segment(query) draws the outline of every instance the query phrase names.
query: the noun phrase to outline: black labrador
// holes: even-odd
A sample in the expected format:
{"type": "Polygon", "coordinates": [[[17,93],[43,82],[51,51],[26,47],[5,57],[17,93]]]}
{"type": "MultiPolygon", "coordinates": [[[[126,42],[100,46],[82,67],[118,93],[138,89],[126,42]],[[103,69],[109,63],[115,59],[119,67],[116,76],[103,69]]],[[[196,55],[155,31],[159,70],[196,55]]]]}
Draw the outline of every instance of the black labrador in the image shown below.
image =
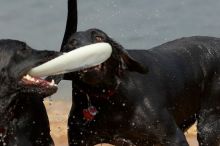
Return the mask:
{"type": "Polygon", "coordinates": [[[43,97],[49,96],[57,91],[57,87],[51,83],[39,78],[35,78],[28,75],[27,74],[30,69],[58,56],[59,53],[51,51],[38,51],[31,48],[23,42],[18,41],[14,40],[0,40],[0,79],[1,83],[0,90],[0,146],[53,146],[53,140],[51,139],[50,132],[49,123],[45,108],[43,104],[43,97]]]}
{"type": "Polygon", "coordinates": [[[178,39],[161,45],[148,50],[126,50],[119,44],[102,31],[97,29],[89,29],[89,30],[75,33],[71,35],[61,51],[67,52],[79,47],[93,43],[106,42],[112,46],[113,52],[110,58],[105,62],[95,67],[74,73],[65,74],[64,79],[72,80],[73,92],[73,104],[68,121],[69,130],[68,133],[70,146],[79,145],[90,146],[99,143],[109,143],[117,145],[124,145],[149,146],[157,144],[167,146],[189,146],[183,133],[189,127],[197,120],[198,122],[198,141],[201,146],[205,145],[216,146],[220,146],[220,44],[220,38],[197,36],[178,39]]]}

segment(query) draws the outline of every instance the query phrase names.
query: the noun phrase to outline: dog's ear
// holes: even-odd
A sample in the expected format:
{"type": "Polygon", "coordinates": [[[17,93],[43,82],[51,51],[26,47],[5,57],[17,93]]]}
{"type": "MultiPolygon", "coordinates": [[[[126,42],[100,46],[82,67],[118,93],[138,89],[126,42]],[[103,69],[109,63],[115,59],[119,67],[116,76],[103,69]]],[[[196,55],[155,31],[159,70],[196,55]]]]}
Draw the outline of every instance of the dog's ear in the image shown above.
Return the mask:
{"type": "Polygon", "coordinates": [[[113,54],[115,50],[115,53],[119,55],[119,56],[122,60],[122,65],[124,66],[130,71],[138,72],[144,74],[148,73],[148,68],[143,66],[142,64],[137,61],[132,57],[128,54],[128,53],[123,47],[123,46],[118,43],[112,39],[113,38],[108,37],[108,41],[106,42],[109,42],[111,44],[112,48],[116,48],[114,49],[113,50],[113,54]]]}
{"type": "Polygon", "coordinates": [[[138,72],[144,74],[148,73],[148,68],[143,66],[142,64],[137,61],[132,57],[127,53],[129,52],[124,51],[126,50],[120,49],[120,53],[119,54],[122,59],[124,64],[129,71],[133,71],[138,72]]]}

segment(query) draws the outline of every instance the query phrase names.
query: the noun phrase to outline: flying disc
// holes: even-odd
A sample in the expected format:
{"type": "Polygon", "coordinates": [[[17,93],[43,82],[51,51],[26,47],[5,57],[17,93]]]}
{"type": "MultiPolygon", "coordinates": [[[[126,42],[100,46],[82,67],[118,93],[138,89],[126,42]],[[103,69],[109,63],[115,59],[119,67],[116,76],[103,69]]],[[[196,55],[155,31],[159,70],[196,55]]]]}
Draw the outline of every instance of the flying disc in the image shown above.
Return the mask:
{"type": "Polygon", "coordinates": [[[28,74],[32,76],[39,77],[61,74],[71,72],[78,71],[87,68],[95,66],[100,64],[107,60],[111,55],[112,51],[112,47],[107,43],[95,43],[97,44],[93,44],[81,47],[57,57],[43,64],[31,69],[28,74]]]}

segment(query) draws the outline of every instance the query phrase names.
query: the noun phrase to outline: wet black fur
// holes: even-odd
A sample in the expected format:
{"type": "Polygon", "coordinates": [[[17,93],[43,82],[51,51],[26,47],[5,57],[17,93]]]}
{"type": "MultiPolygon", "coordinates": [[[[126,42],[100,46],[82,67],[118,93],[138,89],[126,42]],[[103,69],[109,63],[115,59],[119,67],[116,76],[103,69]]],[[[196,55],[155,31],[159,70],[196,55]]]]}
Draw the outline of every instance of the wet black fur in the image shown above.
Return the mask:
{"type": "Polygon", "coordinates": [[[0,89],[0,146],[49,146],[54,145],[50,135],[49,121],[47,116],[42,97],[50,95],[56,91],[56,89],[42,92],[33,90],[32,88],[22,86],[20,83],[21,78],[33,67],[41,64],[47,61],[52,58],[56,57],[59,54],[52,51],[40,51],[34,50],[27,45],[23,42],[18,41],[14,40],[0,40],[0,80],[1,84],[0,89]]]}
{"type": "Polygon", "coordinates": [[[68,123],[69,129],[68,133],[70,145],[91,145],[103,142],[119,145],[132,145],[143,146],[156,144],[160,144],[166,146],[188,146],[183,132],[188,128],[197,120],[198,122],[198,138],[200,145],[207,145],[218,146],[220,143],[220,96],[219,88],[220,80],[220,38],[197,36],[178,39],[153,48],[148,50],[124,50],[123,47],[113,40],[102,31],[97,29],[91,29],[86,31],[74,33],[69,39],[66,44],[61,50],[66,52],[79,47],[97,42],[96,37],[101,37],[103,42],[109,43],[113,49],[113,53],[110,59],[103,64],[105,70],[99,74],[78,72],[65,75],[65,79],[72,80],[73,90],[73,105],[69,117],[68,123]],[[98,113],[93,121],[85,121],[82,110],[88,108],[88,96],[89,96],[92,105],[98,109],[98,113]],[[106,94],[102,91],[106,91],[109,89],[115,89],[115,92],[113,96],[103,98],[106,94]],[[116,88],[117,83],[121,84],[116,88]],[[88,78],[94,78],[94,81],[88,78]]]}
{"type": "MultiPolygon", "coordinates": [[[[198,123],[198,139],[201,146],[206,145],[218,146],[220,143],[220,107],[219,89],[220,39],[212,37],[204,37],[198,36],[178,39],[161,45],[148,50],[124,50],[123,47],[113,40],[100,30],[91,30],[75,34],[77,26],[77,9],[76,0],[68,0],[68,12],[67,25],[61,49],[61,51],[66,52],[81,46],[96,43],[92,33],[97,32],[107,39],[103,41],[110,43],[113,48],[113,59],[107,63],[107,68],[110,73],[104,84],[90,84],[95,83],[95,79],[101,79],[96,75],[89,75],[94,79],[87,78],[79,73],[66,74],[65,79],[72,80],[73,94],[73,105],[70,113],[68,122],[69,128],[68,132],[70,145],[91,145],[102,142],[108,142],[119,146],[124,145],[150,146],[156,143],[167,146],[183,146],[188,145],[182,132],[189,128],[197,119],[198,123]],[[88,107],[88,102],[87,95],[89,95],[93,106],[98,108],[99,113],[95,116],[95,120],[90,122],[86,122],[82,114],[82,110],[88,107]],[[121,80],[120,85],[114,95],[108,98],[103,98],[103,88],[114,88],[117,79],[121,80]],[[93,96],[100,94],[99,98],[93,96]]],[[[61,79],[57,76],[57,83],[61,79]]]]}

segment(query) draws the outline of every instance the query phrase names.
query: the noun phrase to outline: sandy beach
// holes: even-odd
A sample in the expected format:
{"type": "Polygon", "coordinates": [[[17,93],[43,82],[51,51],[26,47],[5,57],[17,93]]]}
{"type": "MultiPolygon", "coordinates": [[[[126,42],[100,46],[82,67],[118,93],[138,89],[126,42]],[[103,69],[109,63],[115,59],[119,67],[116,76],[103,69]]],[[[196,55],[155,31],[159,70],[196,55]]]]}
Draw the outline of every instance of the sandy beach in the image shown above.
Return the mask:
{"type": "MultiPolygon", "coordinates": [[[[47,110],[50,122],[51,128],[51,134],[54,140],[56,146],[66,146],[68,145],[67,138],[67,120],[69,111],[72,103],[64,100],[52,100],[46,99],[44,103],[45,103],[47,110]]],[[[190,128],[185,134],[189,143],[190,143],[190,146],[198,146],[198,145],[196,137],[196,127],[194,126],[190,128]]],[[[102,144],[102,146],[111,146],[107,144],[106,144],[102,144]]],[[[101,145],[96,145],[99,146],[101,145]]]]}

